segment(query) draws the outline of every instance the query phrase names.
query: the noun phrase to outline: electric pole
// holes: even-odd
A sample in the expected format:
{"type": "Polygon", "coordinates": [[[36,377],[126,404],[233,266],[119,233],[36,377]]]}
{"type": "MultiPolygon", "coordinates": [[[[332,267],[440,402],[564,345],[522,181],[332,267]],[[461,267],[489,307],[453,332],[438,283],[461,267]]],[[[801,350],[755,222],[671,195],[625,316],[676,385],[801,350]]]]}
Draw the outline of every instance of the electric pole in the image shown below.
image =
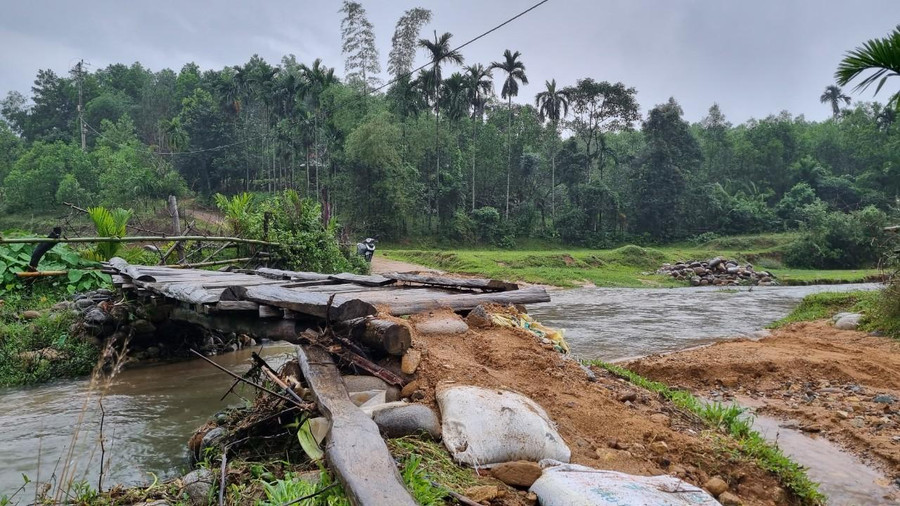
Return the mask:
{"type": "Polygon", "coordinates": [[[77,77],[78,81],[78,105],[77,109],[79,117],[80,130],[81,136],[81,147],[82,151],[86,151],[86,126],[83,117],[83,81],[82,77],[83,71],[83,58],[76,66],[77,77]]]}

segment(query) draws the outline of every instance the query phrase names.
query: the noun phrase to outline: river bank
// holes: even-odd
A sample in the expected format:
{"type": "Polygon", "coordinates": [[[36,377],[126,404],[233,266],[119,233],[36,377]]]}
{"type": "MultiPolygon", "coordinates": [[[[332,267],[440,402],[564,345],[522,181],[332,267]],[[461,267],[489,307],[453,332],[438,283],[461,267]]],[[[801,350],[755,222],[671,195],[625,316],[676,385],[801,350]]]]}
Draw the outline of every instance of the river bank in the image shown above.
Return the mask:
{"type": "Polygon", "coordinates": [[[833,441],[865,462],[882,470],[887,478],[886,483],[868,484],[883,487],[886,500],[900,500],[900,454],[900,361],[900,341],[871,335],[865,332],[836,329],[829,320],[788,324],[762,339],[741,339],[713,344],[703,348],[659,356],[652,356],[623,364],[627,368],[654,380],[689,390],[702,397],[721,402],[734,402],[780,420],[782,427],[791,428],[833,441]]]}

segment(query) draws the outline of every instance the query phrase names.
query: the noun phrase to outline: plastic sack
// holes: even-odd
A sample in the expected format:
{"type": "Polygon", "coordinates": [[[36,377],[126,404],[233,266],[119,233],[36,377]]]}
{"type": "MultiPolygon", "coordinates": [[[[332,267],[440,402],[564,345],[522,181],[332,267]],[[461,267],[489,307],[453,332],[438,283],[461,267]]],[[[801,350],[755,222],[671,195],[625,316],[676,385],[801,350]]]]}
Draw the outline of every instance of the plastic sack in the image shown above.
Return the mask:
{"type": "Polygon", "coordinates": [[[540,478],[531,486],[530,491],[536,494],[541,506],[601,506],[608,505],[699,506],[720,506],[719,502],[705,491],[675,477],[664,475],[650,477],[633,475],[612,471],[599,470],[583,466],[548,460],[540,462],[544,470],[540,478]]]}
{"type": "Polygon", "coordinates": [[[437,390],[437,400],[441,412],[443,442],[457,463],[478,467],[519,460],[537,461],[548,459],[568,462],[572,454],[543,409],[531,399],[510,391],[485,389],[473,386],[456,386],[437,390]]]}
{"type": "Polygon", "coordinates": [[[530,332],[540,339],[546,338],[553,343],[556,350],[562,353],[569,353],[569,348],[564,337],[564,333],[562,329],[557,330],[549,328],[534,320],[528,314],[515,314],[491,313],[490,317],[493,324],[504,327],[515,327],[524,329],[530,332]]]}

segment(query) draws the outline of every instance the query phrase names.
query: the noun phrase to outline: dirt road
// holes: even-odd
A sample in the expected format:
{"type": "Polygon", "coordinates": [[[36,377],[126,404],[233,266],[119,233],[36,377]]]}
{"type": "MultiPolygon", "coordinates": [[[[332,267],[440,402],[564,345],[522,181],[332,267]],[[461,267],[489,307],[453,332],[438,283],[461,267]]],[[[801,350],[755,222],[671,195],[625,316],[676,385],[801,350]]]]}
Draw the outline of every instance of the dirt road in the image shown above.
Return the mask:
{"type": "Polygon", "coordinates": [[[389,259],[380,254],[376,251],[375,255],[372,260],[371,270],[373,274],[378,274],[392,272],[419,272],[442,273],[441,271],[435,270],[424,266],[396,260],[389,259]]]}
{"type": "Polygon", "coordinates": [[[761,407],[759,411],[779,418],[793,420],[805,432],[818,433],[880,468],[893,479],[900,478],[900,342],[887,338],[871,336],[862,332],[837,330],[827,321],[794,324],[774,332],[771,336],[758,341],[744,339],[719,343],[705,348],[662,356],[652,356],[625,365],[632,370],[653,379],[689,389],[702,396],[716,400],[748,398],[761,407]]]}

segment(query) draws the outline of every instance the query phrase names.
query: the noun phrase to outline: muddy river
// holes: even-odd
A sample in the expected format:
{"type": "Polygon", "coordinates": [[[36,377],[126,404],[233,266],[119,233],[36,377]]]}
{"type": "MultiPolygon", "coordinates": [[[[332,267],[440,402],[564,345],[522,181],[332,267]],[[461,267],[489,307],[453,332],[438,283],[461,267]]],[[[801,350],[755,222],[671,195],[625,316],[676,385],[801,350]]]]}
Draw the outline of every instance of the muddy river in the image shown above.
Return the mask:
{"type": "MultiPolygon", "coordinates": [[[[657,289],[623,289],[589,288],[553,291],[553,303],[530,306],[531,314],[546,325],[565,328],[567,338],[576,356],[611,360],[682,349],[733,336],[749,334],[788,313],[807,294],[824,291],[874,289],[878,285],[839,285],[831,286],[746,288],[732,291],[713,288],[657,289]]],[[[221,408],[243,402],[235,396],[220,400],[230,384],[230,378],[206,363],[198,360],[126,370],[115,378],[103,393],[105,450],[104,486],[116,483],[135,484],[152,482],[154,475],[162,479],[183,471],[187,466],[186,442],[195,429],[221,408]]],[[[101,418],[97,390],[91,390],[88,379],[63,381],[36,387],[0,390],[0,491],[0,495],[14,493],[23,483],[23,475],[36,482],[64,475],[86,480],[96,488],[100,469],[99,427],[101,418]],[[73,434],[75,426],[81,427],[76,438],[73,434]]],[[[249,350],[214,357],[218,363],[238,373],[249,369],[249,350]]],[[[291,352],[288,345],[268,345],[261,354],[276,362],[291,352]]],[[[30,503],[35,491],[26,488],[15,497],[23,503],[30,503]]]]}

